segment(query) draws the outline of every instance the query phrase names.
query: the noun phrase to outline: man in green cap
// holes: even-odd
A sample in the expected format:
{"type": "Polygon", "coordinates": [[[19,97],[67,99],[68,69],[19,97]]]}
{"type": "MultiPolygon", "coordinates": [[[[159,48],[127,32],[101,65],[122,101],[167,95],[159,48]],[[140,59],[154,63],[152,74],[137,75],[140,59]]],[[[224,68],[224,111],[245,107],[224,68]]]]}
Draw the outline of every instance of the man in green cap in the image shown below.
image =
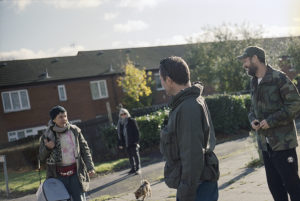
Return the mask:
{"type": "Polygon", "coordinates": [[[243,62],[243,66],[252,78],[250,85],[251,91],[251,109],[248,117],[252,127],[257,133],[259,147],[262,151],[268,185],[273,197],[275,201],[288,201],[289,194],[291,201],[300,201],[300,181],[298,173],[298,164],[296,150],[297,144],[297,132],[294,119],[300,112],[300,98],[299,93],[295,86],[283,72],[273,69],[270,65],[266,64],[265,52],[261,47],[251,46],[246,48],[243,54],[237,58],[243,62]]]}

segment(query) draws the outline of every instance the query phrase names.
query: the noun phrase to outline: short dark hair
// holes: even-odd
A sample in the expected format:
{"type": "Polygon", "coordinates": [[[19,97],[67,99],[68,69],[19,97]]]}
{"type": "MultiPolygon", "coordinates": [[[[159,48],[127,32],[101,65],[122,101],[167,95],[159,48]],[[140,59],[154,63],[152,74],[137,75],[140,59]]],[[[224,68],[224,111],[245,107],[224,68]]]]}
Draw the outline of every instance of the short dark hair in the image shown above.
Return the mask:
{"type": "Polygon", "coordinates": [[[51,118],[51,120],[54,120],[58,114],[59,115],[61,113],[65,113],[66,111],[67,110],[63,107],[58,105],[56,106],[55,106],[50,110],[49,114],[51,118]]]}
{"type": "Polygon", "coordinates": [[[190,73],[189,68],[187,64],[181,57],[176,56],[172,56],[161,60],[159,70],[160,70],[160,74],[163,78],[165,81],[167,76],[169,76],[174,82],[178,84],[183,85],[187,84],[190,80],[190,73]]]}

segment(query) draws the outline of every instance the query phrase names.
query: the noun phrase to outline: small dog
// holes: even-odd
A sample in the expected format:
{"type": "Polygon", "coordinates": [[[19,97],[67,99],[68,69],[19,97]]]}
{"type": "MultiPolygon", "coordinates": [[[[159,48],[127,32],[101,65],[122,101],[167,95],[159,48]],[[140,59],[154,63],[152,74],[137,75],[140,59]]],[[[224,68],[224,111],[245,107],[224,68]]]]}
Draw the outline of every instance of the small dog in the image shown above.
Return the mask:
{"type": "Polygon", "coordinates": [[[136,192],[134,192],[136,199],[139,199],[141,196],[143,201],[144,201],[146,197],[146,196],[150,196],[150,198],[152,194],[151,191],[150,183],[146,180],[142,180],[141,183],[142,183],[140,187],[138,188],[136,192]]]}

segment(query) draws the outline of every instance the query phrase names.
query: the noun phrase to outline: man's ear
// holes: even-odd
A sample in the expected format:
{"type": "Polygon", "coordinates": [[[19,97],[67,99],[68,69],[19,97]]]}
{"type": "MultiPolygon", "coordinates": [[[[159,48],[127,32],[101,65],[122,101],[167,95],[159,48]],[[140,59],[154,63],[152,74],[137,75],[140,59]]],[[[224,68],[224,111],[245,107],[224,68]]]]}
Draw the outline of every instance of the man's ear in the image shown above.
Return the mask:
{"type": "Polygon", "coordinates": [[[166,76],[166,78],[165,82],[170,85],[171,83],[172,85],[173,81],[169,76],[166,76]]]}
{"type": "Polygon", "coordinates": [[[257,55],[253,55],[252,58],[252,62],[257,63],[259,63],[259,59],[258,59],[257,55]]]}

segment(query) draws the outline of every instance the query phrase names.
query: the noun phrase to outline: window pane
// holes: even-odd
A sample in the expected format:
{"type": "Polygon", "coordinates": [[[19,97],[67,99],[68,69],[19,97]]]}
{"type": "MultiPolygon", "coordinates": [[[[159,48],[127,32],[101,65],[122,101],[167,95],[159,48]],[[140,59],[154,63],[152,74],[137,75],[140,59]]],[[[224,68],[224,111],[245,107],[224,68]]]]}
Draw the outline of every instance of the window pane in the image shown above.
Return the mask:
{"type": "Polygon", "coordinates": [[[19,100],[19,96],[18,92],[12,92],[11,95],[12,103],[14,111],[15,110],[20,110],[21,108],[20,101],[19,100]]]}
{"type": "Polygon", "coordinates": [[[9,142],[15,141],[18,140],[14,137],[15,138],[9,138],[9,142]]]}
{"type": "Polygon", "coordinates": [[[27,91],[21,91],[20,94],[21,96],[22,108],[29,108],[29,103],[27,97],[27,91]]]}
{"type": "Polygon", "coordinates": [[[17,136],[18,134],[18,139],[26,138],[25,137],[25,132],[23,131],[18,131],[17,134],[18,132],[17,136]]]}
{"type": "Polygon", "coordinates": [[[101,95],[102,97],[106,97],[107,95],[107,93],[105,83],[106,82],[102,81],[98,84],[100,84],[101,95]]]}
{"type": "Polygon", "coordinates": [[[16,132],[9,132],[8,135],[10,137],[15,137],[16,136],[16,132]]]}
{"type": "Polygon", "coordinates": [[[59,99],[62,100],[66,100],[66,97],[65,90],[64,86],[60,86],[58,87],[59,93],[59,99]]]}
{"type": "Polygon", "coordinates": [[[156,74],[155,77],[156,88],[158,89],[162,89],[163,87],[161,83],[160,76],[156,74]]]}
{"type": "Polygon", "coordinates": [[[92,95],[93,99],[99,99],[100,97],[98,86],[96,82],[90,84],[91,90],[92,95]]]}
{"type": "Polygon", "coordinates": [[[2,98],[4,109],[5,110],[11,110],[12,108],[10,101],[9,93],[2,93],[2,98]]]}

